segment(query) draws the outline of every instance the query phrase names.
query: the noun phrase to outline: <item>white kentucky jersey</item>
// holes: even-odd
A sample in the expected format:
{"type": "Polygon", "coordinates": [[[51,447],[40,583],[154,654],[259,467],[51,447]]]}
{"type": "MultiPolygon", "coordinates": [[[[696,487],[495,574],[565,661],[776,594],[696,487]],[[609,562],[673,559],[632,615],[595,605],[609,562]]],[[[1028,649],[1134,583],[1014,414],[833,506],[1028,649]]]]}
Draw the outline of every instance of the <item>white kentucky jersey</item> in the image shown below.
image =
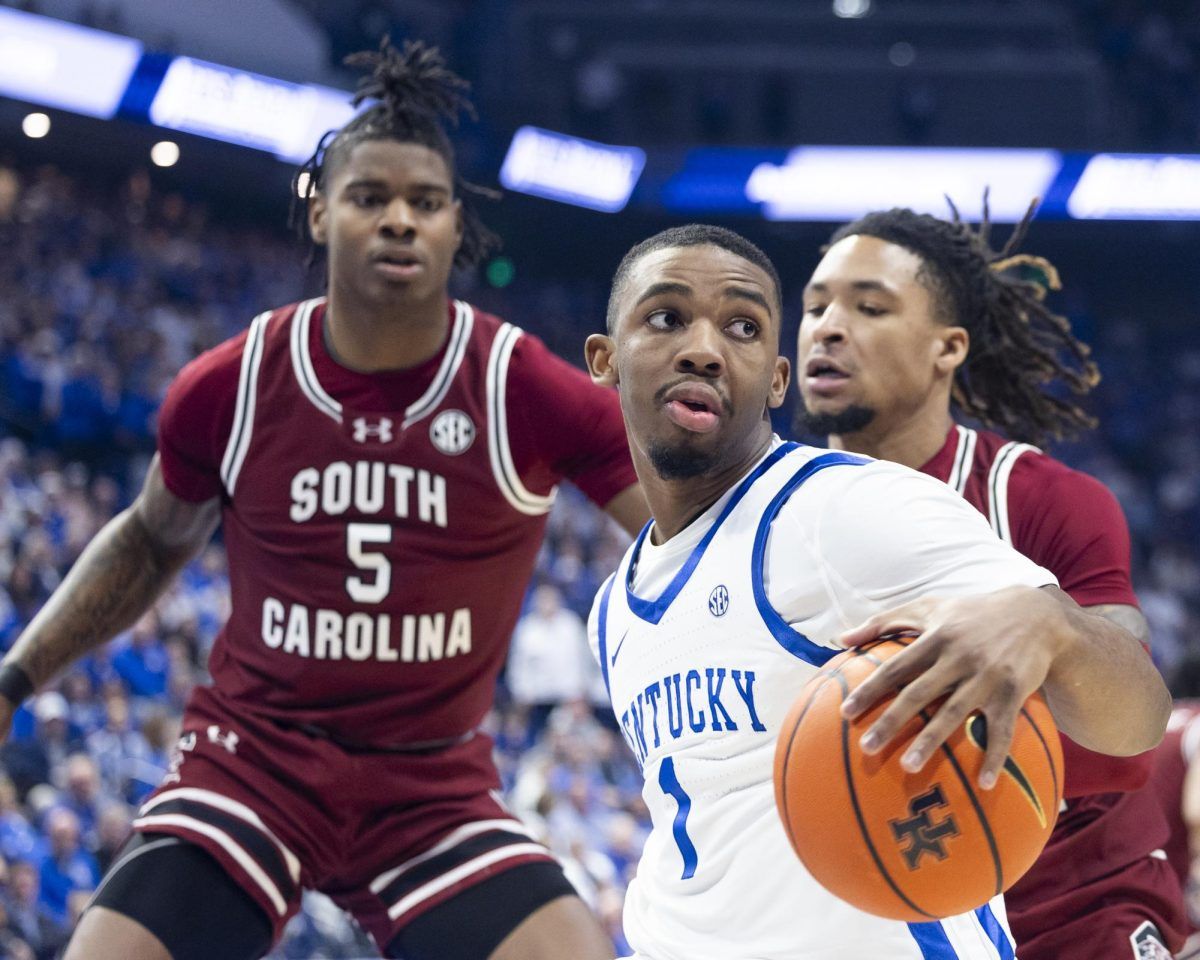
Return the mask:
{"type": "Polygon", "coordinates": [[[638,958],[658,960],[1009,960],[1014,954],[1000,898],[972,913],[938,922],[908,924],[867,915],[825,890],[807,872],[790,847],[774,804],[773,763],[778,730],[802,686],[840,648],[836,637],[872,615],[925,595],[966,595],[1018,584],[1033,586],[1054,583],[1053,577],[998,540],[981,515],[942,484],[902,466],[776,440],[756,467],[683,532],[655,547],[645,528],[599,594],[591,616],[590,635],[620,725],[645,774],[644,796],[653,825],[625,905],[625,933],[638,958]]]}

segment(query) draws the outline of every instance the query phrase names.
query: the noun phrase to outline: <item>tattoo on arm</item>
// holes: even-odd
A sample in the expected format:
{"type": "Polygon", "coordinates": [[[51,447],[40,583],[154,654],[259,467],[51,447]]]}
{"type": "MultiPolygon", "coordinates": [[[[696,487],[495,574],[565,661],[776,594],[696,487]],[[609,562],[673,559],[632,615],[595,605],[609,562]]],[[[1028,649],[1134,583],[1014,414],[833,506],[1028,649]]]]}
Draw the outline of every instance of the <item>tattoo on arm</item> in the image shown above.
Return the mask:
{"type": "Polygon", "coordinates": [[[36,687],[46,682],[66,665],[134,624],[150,607],[178,571],[203,547],[215,530],[220,508],[217,499],[196,505],[172,496],[163,484],[156,457],[138,501],[107,524],[83,552],[65,579],[17,642],[8,658],[22,666],[36,687]]]}

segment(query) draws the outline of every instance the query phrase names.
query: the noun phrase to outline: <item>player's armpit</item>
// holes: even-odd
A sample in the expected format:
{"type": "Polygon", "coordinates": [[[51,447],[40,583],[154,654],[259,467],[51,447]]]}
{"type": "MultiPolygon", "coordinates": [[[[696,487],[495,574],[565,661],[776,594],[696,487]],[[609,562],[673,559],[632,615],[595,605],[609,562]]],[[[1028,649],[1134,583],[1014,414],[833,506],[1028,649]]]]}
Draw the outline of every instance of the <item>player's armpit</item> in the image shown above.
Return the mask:
{"type": "Polygon", "coordinates": [[[219,501],[214,499],[194,505],[168,492],[155,457],[141,493],[133,505],[107,523],[80,555],[70,572],[29,625],[5,659],[22,667],[36,688],[46,682],[65,666],[130,626],[145,613],[184,564],[208,542],[219,520],[219,501]]]}
{"type": "Polygon", "coordinates": [[[650,511],[640,484],[633,484],[613,497],[603,509],[630,534],[635,536],[650,519],[650,511]]]}

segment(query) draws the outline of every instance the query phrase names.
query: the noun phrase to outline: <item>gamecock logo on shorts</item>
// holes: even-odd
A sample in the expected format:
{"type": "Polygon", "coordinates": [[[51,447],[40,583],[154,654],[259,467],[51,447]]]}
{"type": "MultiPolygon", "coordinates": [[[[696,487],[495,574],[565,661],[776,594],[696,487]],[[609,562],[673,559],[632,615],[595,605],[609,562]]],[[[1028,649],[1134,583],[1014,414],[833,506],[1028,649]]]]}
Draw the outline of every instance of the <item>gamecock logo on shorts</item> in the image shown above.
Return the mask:
{"type": "Polygon", "coordinates": [[[441,452],[449,456],[457,456],[467,451],[472,444],[476,433],[475,426],[470,418],[460,410],[446,410],[436,416],[430,426],[430,438],[435,447],[441,452]]]}
{"type": "Polygon", "coordinates": [[[1133,947],[1133,957],[1137,960],[1172,960],[1172,955],[1161,939],[1161,935],[1154,924],[1149,921],[1144,921],[1130,936],[1130,940],[1133,947]]]}

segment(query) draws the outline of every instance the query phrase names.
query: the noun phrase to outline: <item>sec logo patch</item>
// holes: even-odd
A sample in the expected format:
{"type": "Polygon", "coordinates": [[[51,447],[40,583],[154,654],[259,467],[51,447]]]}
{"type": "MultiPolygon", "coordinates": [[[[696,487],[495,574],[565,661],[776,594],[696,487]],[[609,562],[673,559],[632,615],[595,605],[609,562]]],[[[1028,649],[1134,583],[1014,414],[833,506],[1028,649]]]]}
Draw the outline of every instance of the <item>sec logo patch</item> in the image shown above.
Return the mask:
{"type": "Polygon", "coordinates": [[[430,426],[430,438],[435,447],[441,452],[449,456],[457,456],[467,451],[472,444],[476,433],[475,425],[466,414],[458,410],[447,410],[438,414],[433,420],[430,426]]]}

